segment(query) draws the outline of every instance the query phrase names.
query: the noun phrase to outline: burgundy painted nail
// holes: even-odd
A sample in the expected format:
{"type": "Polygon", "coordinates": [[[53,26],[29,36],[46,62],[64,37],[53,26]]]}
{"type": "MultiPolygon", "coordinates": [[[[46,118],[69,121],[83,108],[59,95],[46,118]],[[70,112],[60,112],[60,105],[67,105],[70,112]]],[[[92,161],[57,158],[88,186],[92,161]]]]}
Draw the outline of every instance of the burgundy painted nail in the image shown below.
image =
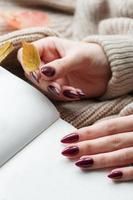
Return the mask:
{"type": "Polygon", "coordinates": [[[71,98],[74,99],[79,97],[79,94],[74,91],[70,90],[64,90],[63,93],[63,95],[67,97],[67,98],[71,98]]]}
{"type": "Polygon", "coordinates": [[[54,76],[55,74],[55,69],[52,67],[50,67],[46,66],[48,67],[43,67],[42,66],[41,71],[45,76],[50,77],[54,76]]]}
{"type": "Polygon", "coordinates": [[[62,138],[61,141],[63,143],[70,143],[77,142],[79,139],[79,135],[77,133],[74,133],[70,134],[62,138]]]}
{"type": "Polygon", "coordinates": [[[62,155],[67,156],[74,156],[78,154],[79,152],[79,148],[76,146],[70,146],[72,147],[67,147],[62,151],[62,155]]]}
{"type": "Polygon", "coordinates": [[[120,179],[123,175],[124,174],[120,171],[113,171],[115,172],[111,172],[108,176],[109,178],[114,179],[120,179]]]}
{"type": "Polygon", "coordinates": [[[55,86],[51,85],[50,84],[47,88],[47,89],[52,95],[59,96],[60,92],[55,86]]]}
{"type": "Polygon", "coordinates": [[[39,83],[39,78],[40,78],[38,74],[35,72],[31,72],[30,74],[32,79],[34,80],[32,81],[37,81],[35,82],[39,83]]]}
{"type": "Polygon", "coordinates": [[[82,168],[86,168],[90,167],[94,164],[94,160],[91,158],[84,158],[79,160],[74,164],[77,166],[82,168]]]}
{"type": "Polygon", "coordinates": [[[79,95],[81,99],[86,97],[86,95],[82,92],[78,92],[79,95]]]}

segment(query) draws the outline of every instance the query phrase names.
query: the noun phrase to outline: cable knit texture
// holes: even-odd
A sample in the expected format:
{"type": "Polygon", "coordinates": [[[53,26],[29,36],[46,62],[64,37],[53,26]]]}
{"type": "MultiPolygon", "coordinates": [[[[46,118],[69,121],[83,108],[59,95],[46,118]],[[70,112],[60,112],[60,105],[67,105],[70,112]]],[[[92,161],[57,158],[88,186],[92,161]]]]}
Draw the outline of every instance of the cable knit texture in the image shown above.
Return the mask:
{"type": "Polygon", "coordinates": [[[114,40],[114,36],[99,36],[93,37],[95,36],[89,37],[84,41],[92,42],[96,42],[99,43],[102,47],[103,48],[108,60],[112,72],[112,76],[108,84],[107,90],[102,99],[109,99],[120,96],[124,95],[132,91],[133,91],[133,38],[132,36],[128,36],[122,35],[124,36],[118,35],[116,35],[114,40]]]}
{"type": "MultiPolygon", "coordinates": [[[[59,34],[64,37],[71,38],[75,40],[83,40],[89,43],[90,42],[98,43],[103,49],[107,58],[110,67],[112,72],[112,76],[108,83],[107,89],[104,95],[98,100],[86,100],[70,102],[52,102],[55,104],[61,115],[61,117],[78,128],[89,125],[101,119],[115,116],[122,116],[126,115],[133,114],[133,0],[77,0],[77,4],[75,8],[75,15],[67,16],[64,12],[64,16],[68,21],[67,28],[60,23],[57,23],[58,28],[52,28],[55,30],[59,30],[59,34]]],[[[14,44],[16,48],[15,54],[14,52],[8,57],[3,61],[2,65],[21,77],[23,75],[20,67],[17,61],[16,64],[16,54],[17,50],[20,46],[21,40],[33,41],[51,35],[57,35],[56,32],[50,29],[38,28],[34,29],[28,29],[21,31],[17,31],[0,37],[0,45],[6,41],[11,40],[14,44]]],[[[35,2],[39,4],[45,0],[39,0],[35,2]]],[[[11,1],[15,3],[17,0],[11,1]]],[[[9,2],[12,0],[6,0],[9,2]]],[[[64,19],[64,23],[67,21],[64,19]]],[[[32,0],[27,1],[31,2],[32,0]]],[[[65,18],[59,17],[63,19],[65,18]]]]}

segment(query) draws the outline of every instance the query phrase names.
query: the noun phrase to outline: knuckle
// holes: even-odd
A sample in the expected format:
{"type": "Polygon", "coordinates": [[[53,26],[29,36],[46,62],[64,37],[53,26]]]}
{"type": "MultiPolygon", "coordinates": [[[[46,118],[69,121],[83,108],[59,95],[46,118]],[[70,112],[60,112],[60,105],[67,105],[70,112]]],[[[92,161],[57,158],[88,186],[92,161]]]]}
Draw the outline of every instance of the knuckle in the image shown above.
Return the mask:
{"type": "Polygon", "coordinates": [[[105,127],[109,135],[113,133],[117,132],[117,126],[116,122],[112,121],[107,123],[106,122],[105,127]]]}
{"type": "Polygon", "coordinates": [[[92,137],[93,134],[94,136],[94,132],[91,130],[90,125],[89,127],[85,127],[80,129],[79,132],[80,138],[81,140],[85,140],[89,138],[90,140],[92,137]]]}
{"type": "Polygon", "coordinates": [[[117,149],[121,147],[122,143],[122,140],[119,136],[116,135],[112,136],[111,137],[110,142],[109,142],[111,146],[112,144],[113,149],[117,149]]]}
{"type": "Polygon", "coordinates": [[[90,138],[88,139],[93,139],[94,135],[95,137],[95,133],[92,129],[91,131],[91,127],[90,129],[88,128],[86,132],[83,133],[85,134],[81,134],[81,136],[83,139],[90,138]]]}
{"type": "Polygon", "coordinates": [[[122,161],[124,161],[126,164],[129,160],[128,155],[129,157],[129,152],[127,151],[128,152],[123,152],[123,156],[122,161]]]}
{"type": "Polygon", "coordinates": [[[84,154],[92,155],[97,154],[98,150],[98,149],[95,144],[96,143],[94,143],[91,141],[86,141],[82,142],[83,155],[84,154]]]}
{"type": "Polygon", "coordinates": [[[133,169],[132,169],[130,174],[133,180],[133,169]]]}
{"type": "Polygon", "coordinates": [[[61,74],[61,76],[67,72],[67,69],[66,68],[60,60],[56,60],[55,63],[56,69],[56,73],[60,74],[59,73],[61,74]]]}
{"type": "Polygon", "coordinates": [[[93,150],[93,146],[89,141],[85,141],[87,142],[84,142],[84,152],[87,153],[92,154],[93,150]]]}
{"type": "Polygon", "coordinates": [[[54,36],[50,36],[46,38],[52,42],[52,43],[58,41],[60,39],[58,37],[54,36]]]}
{"type": "Polygon", "coordinates": [[[133,166],[132,169],[129,170],[129,173],[132,178],[133,178],[133,166]]]}
{"type": "Polygon", "coordinates": [[[56,63],[57,69],[56,69],[58,74],[59,72],[61,75],[62,76],[67,73],[67,65],[66,67],[65,63],[62,63],[59,59],[56,63]]]}
{"type": "Polygon", "coordinates": [[[133,159],[133,149],[131,153],[131,149],[125,149],[127,150],[123,149],[122,154],[121,161],[125,163],[125,164],[129,164],[132,163],[133,159]]]}
{"type": "Polygon", "coordinates": [[[109,163],[107,158],[106,155],[102,155],[100,159],[100,165],[104,167],[108,167],[108,163],[109,163]]]}

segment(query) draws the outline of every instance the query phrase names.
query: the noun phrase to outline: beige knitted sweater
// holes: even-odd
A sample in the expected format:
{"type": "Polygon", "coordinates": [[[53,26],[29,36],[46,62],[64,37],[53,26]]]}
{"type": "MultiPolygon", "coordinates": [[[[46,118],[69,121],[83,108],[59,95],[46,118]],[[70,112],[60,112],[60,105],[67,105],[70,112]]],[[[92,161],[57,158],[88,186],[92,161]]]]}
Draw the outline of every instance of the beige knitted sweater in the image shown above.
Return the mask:
{"type": "MultiPolygon", "coordinates": [[[[54,102],[61,115],[61,117],[78,128],[89,125],[95,122],[100,119],[110,116],[115,116],[133,114],[133,94],[132,96],[133,88],[133,36],[132,38],[133,30],[133,1],[131,0],[78,0],[77,5],[75,9],[75,13],[74,18],[72,15],[73,23],[70,25],[71,29],[71,37],[75,40],[84,40],[87,42],[95,42],[101,45],[107,57],[108,61],[110,67],[112,72],[112,76],[108,83],[107,90],[103,96],[96,100],[86,100],[70,102],[54,102]]],[[[55,35],[54,31],[48,29],[42,28],[36,28],[34,29],[19,31],[0,37],[0,45],[6,41],[10,39],[15,45],[16,49],[20,47],[20,43],[22,40],[33,41],[37,39],[51,35],[55,35]]],[[[18,63],[16,63],[16,51],[1,64],[9,69],[13,72],[21,76],[21,71],[18,63]]]]}
{"type": "Polygon", "coordinates": [[[107,89],[104,95],[100,99],[99,101],[88,101],[70,104],[63,104],[62,107],[63,108],[62,113],[64,112],[63,116],[66,120],[66,117],[69,122],[72,121],[78,127],[85,126],[95,122],[96,120],[112,115],[119,115],[121,116],[126,115],[133,114],[133,95],[130,93],[133,92],[133,18],[133,1],[131,0],[78,0],[77,5],[76,11],[74,19],[73,32],[73,39],[83,40],[83,39],[87,42],[94,42],[99,44],[103,49],[107,57],[108,62],[112,72],[112,76],[108,83],[107,89]],[[70,116],[63,111],[66,105],[66,111],[70,108],[70,116]],[[72,115],[71,111],[72,109],[75,113],[76,118],[72,115]]]}

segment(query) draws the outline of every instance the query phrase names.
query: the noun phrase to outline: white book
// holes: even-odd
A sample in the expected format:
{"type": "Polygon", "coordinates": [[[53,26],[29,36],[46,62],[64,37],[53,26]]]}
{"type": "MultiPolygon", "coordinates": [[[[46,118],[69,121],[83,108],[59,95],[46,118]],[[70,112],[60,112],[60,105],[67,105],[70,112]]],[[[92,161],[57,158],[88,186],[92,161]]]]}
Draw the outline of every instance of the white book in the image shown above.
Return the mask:
{"type": "Polygon", "coordinates": [[[84,199],[103,200],[133,200],[133,182],[129,182],[118,184],[114,183],[107,178],[107,171],[94,171],[84,172],[75,166],[74,163],[61,155],[61,151],[63,147],[59,140],[65,135],[75,130],[73,126],[61,119],[58,112],[52,103],[41,93],[38,90],[1,67],[0,68],[0,167],[0,200],[80,200],[84,199]]]}

